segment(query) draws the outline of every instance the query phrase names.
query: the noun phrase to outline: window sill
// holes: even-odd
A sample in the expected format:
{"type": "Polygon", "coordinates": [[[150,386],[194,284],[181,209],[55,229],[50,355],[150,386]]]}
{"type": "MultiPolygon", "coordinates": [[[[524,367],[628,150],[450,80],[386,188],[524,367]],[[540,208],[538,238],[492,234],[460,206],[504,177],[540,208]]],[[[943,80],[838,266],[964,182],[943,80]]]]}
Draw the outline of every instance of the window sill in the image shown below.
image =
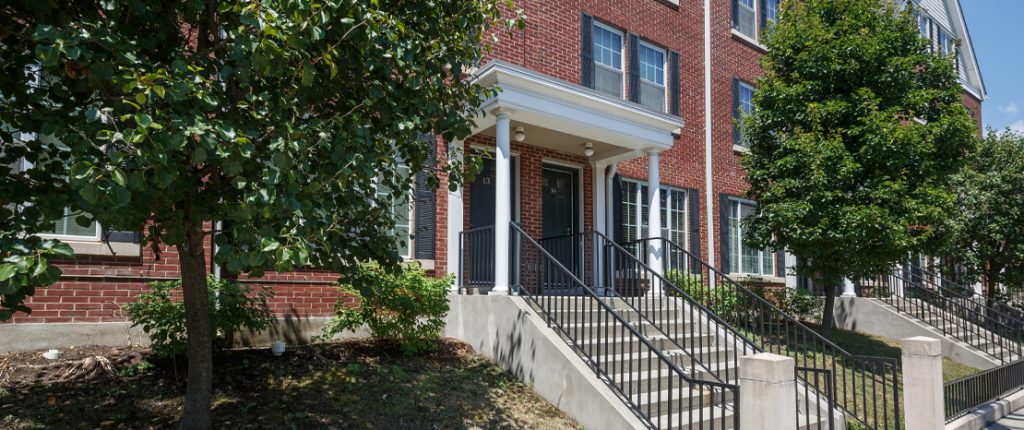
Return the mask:
{"type": "Polygon", "coordinates": [[[73,249],[76,255],[122,257],[139,257],[141,254],[141,245],[136,243],[112,242],[108,243],[99,241],[63,241],[73,249]]]}
{"type": "Polygon", "coordinates": [[[731,32],[733,38],[763,53],[767,53],[768,49],[763,45],[753,38],[733,28],[731,32]]]}
{"type": "Polygon", "coordinates": [[[726,275],[730,280],[741,283],[768,284],[785,284],[786,280],[786,277],[770,276],[751,274],[730,274],[726,275]]]}
{"type": "Polygon", "coordinates": [[[431,271],[435,270],[435,260],[431,259],[421,259],[405,258],[403,263],[410,265],[410,266],[414,263],[419,264],[420,268],[425,271],[431,271]]]}
{"type": "Polygon", "coordinates": [[[741,145],[733,144],[733,152],[739,154],[746,154],[750,153],[750,149],[747,147],[741,145]]]}

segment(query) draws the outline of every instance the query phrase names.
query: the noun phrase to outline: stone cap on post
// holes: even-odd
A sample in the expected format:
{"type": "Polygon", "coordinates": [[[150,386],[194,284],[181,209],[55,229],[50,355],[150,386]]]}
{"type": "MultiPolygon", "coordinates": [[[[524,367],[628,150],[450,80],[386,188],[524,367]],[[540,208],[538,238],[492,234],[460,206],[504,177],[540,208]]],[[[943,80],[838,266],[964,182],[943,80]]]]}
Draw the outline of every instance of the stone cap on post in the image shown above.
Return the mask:
{"type": "Polygon", "coordinates": [[[942,346],[940,340],[934,338],[923,336],[917,336],[915,337],[905,338],[901,340],[902,355],[929,357],[933,357],[940,356],[942,352],[942,346]]]}
{"type": "Polygon", "coordinates": [[[780,383],[793,382],[795,377],[795,360],[792,358],[769,353],[760,353],[756,354],[739,357],[739,375],[740,379],[769,383],[780,383]]]}

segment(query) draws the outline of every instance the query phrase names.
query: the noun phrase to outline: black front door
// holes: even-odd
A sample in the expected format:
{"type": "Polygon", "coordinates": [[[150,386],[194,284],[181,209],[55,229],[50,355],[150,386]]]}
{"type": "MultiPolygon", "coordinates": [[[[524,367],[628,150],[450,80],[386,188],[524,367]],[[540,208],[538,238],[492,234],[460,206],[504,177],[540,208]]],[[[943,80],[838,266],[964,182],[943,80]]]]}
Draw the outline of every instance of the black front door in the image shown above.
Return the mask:
{"type": "MultiPolygon", "coordinates": [[[[542,176],[542,243],[545,249],[570,271],[579,276],[580,245],[579,226],[579,172],[574,169],[557,166],[544,165],[542,176]]],[[[569,288],[576,289],[568,285],[545,285],[548,294],[555,293],[570,293],[569,288]]]]}
{"type": "MultiPolygon", "coordinates": [[[[469,186],[469,230],[463,237],[463,256],[465,284],[480,287],[494,286],[495,254],[494,241],[496,175],[495,160],[486,156],[482,161],[481,171],[475,176],[469,186]],[[491,228],[483,230],[472,230],[485,227],[491,228]]],[[[517,188],[516,159],[511,159],[511,200],[512,220],[516,219],[516,192],[517,188]]],[[[504,226],[507,230],[510,226],[504,226]]],[[[514,275],[510,273],[510,278],[514,275]]]]}

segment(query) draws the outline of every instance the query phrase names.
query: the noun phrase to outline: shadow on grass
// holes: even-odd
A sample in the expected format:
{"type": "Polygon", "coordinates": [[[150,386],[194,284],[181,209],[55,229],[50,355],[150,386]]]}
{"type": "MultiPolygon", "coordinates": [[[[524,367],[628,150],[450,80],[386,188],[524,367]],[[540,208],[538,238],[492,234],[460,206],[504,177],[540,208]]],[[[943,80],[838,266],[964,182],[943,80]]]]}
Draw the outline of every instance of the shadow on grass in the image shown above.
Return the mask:
{"type": "MultiPolygon", "coordinates": [[[[282,357],[273,357],[265,350],[228,351],[215,359],[213,420],[215,428],[355,428],[378,429],[403,428],[575,428],[575,423],[494,364],[470,352],[468,345],[443,340],[438,350],[422,356],[404,357],[394,346],[362,341],[312,345],[294,348],[282,357]]],[[[74,383],[10,387],[0,392],[0,428],[174,428],[181,410],[185,385],[175,381],[171,370],[161,367],[134,377],[74,383]]]]}

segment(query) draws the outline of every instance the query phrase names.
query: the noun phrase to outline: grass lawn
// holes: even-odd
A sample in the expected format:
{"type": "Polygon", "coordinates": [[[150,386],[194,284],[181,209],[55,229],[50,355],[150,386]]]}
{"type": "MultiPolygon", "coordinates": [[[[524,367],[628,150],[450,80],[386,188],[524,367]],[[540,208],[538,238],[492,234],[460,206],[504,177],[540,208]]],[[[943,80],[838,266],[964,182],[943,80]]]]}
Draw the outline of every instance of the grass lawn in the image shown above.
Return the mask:
{"type": "MultiPolygon", "coordinates": [[[[434,352],[407,359],[394,347],[370,341],[328,343],[291,348],[283,357],[274,357],[265,349],[227,351],[215,357],[213,422],[215,428],[252,429],[363,428],[367,429],[420,428],[576,429],[579,425],[489,360],[473,353],[469,345],[445,339],[434,352]]],[[[36,353],[0,354],[0,429],[83,428],[135,429],[174,428],[183,404],[184,374],[182,367],[153,358],[145,349],[87,347],[67,350],[61,362],[46,362],[36,353]],[[81,365],[94,356],[105,357],[111,368],[81,365]],[[74,365],[76,372],[65,373],[74,365]]]]}
{"type": "MultiPolygon", "coordinates": [[[[849,331],[833,329],[829,339],[853,354],[897,358],[901,357],[901,351],[898,340],[849,331]]],[[[979,369],[964,365],[944,357],[943,362],[943,379],[947,382],[980,372],[979,369]]]]}

